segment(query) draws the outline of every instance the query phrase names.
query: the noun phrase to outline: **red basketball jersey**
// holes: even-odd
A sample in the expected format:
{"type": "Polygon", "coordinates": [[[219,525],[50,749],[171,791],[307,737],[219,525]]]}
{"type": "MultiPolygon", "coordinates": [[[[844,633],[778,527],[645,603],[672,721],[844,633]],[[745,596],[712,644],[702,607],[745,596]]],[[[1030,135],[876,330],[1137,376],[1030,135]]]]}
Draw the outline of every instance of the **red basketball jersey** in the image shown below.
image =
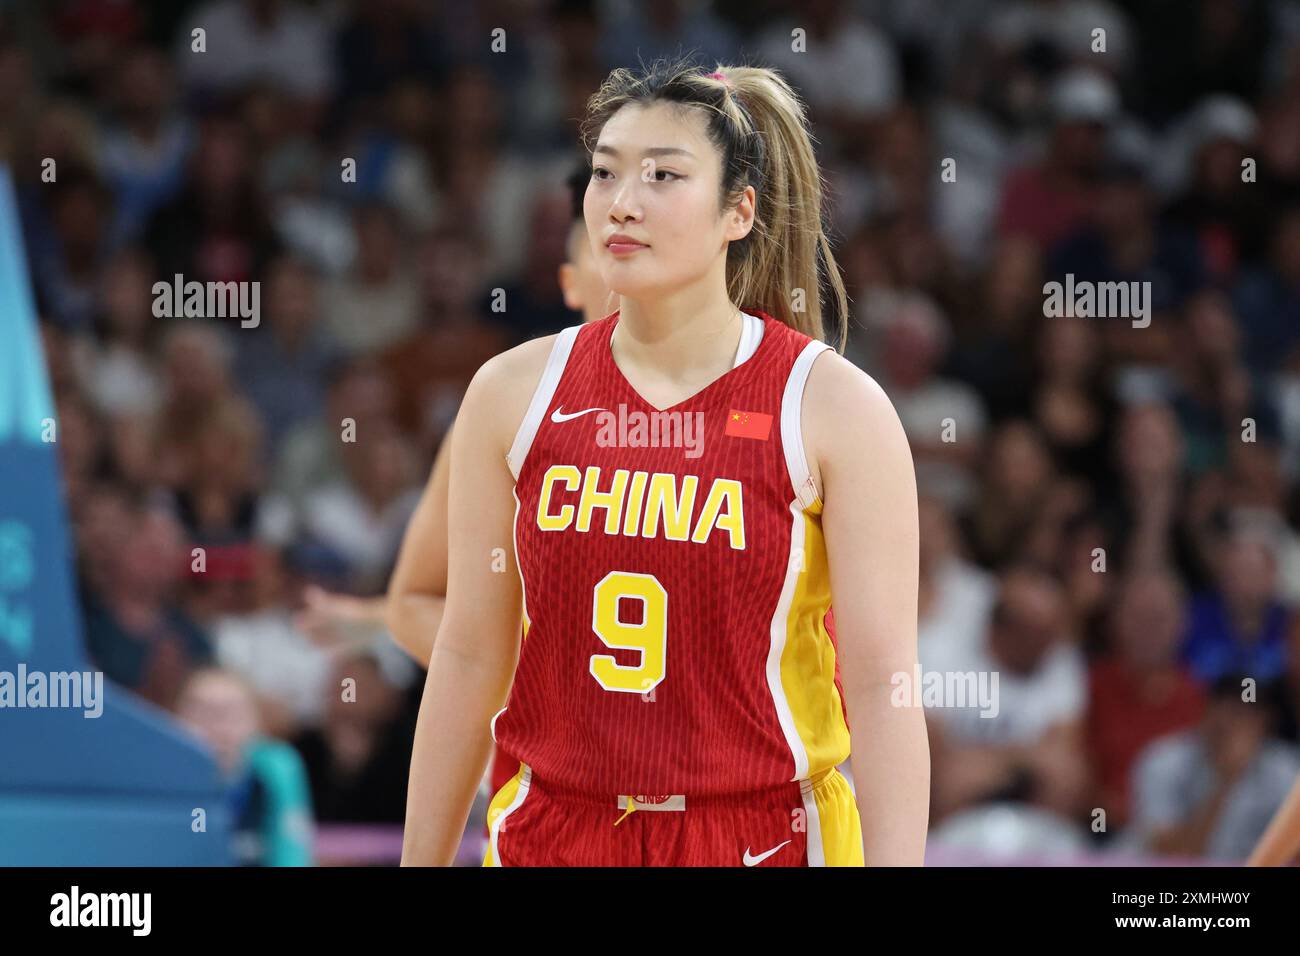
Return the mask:
{"type": "Polygon", "coordinates": [[[808,778],[847,759],[850,738],[838,679],[835,643],[825,624],[831,598],[820,511],[800,434],[800,406],[811,363],[827,346],[760,312],[747,316],[739,364],[693,396],[667,410],[656,410],[633,389],[614,362],[610,344],[619,313],[565,330],[559,336],[507,460],[516,479],[515,545],[523,587],[525,636],[508,704],[492,721],[498,748],[527,764],[540,779],[598,794],[710,794],[746,791],[808,778]]]}

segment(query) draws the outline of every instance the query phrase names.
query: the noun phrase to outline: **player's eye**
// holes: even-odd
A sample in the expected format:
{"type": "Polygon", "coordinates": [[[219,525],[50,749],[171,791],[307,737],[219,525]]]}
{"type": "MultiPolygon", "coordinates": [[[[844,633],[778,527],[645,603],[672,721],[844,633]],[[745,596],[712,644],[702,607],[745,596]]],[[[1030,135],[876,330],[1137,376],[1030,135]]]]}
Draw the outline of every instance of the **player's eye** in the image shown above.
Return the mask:
{"type": "Polygon", "coordinates": [[[603,181],[604,177],[600,174],[607,174],[610,172],[604,167],[598,166],[593,168],[592,174],[592,178],[599,181],[603,181]]]}
{"type": "Polygon", "coordinates": [[[681,178],[680,174],[659,168],[656,168],[654,174],[657,182],[662,182],[669,181],[658,177],[665,176],[671,177],[675,180],[681,178]]]}

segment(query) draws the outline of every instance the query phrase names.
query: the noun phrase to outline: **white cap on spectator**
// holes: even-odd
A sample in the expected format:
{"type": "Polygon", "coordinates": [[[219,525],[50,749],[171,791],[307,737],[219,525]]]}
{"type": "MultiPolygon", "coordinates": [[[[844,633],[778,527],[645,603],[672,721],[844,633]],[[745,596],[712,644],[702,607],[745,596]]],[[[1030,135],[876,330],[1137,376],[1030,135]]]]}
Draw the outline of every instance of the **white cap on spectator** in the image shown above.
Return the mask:
{"type": "Polygon", "coordinates": [[[1193,111],[1188,128],[1194,149],[1199,149],[1211,141],[1225,139],[1244,144],[1251,142],[1255,137],[1257,122],[1254,112],[1240,99],[1224,94],[1215,94],[1203,99],[1193,111]]]}
{"type": "Polygon", "coordinates": [[[1074,68],[1061,75],[1052,88],[1050,99],[1053,118],[1059,123],[1074,122],[1090,122],[1109,123],[1117,118],[1121,110],[1120,98],[1114,83],[1105,75],[1086,68],[1074,68]]]}

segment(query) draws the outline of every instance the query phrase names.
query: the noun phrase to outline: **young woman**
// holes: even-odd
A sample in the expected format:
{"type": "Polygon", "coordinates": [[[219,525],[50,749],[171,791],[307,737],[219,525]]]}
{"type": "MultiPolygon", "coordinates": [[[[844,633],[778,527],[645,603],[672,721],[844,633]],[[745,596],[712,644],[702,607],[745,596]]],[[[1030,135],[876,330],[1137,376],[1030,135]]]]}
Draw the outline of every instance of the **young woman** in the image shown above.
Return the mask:
{"type": "Polygon", "coordinates": [[[922,709],[892,702],[899,674],[910,680],[916,669],[917,503],[910,455],[900,422],[877,384],[820,340],[829,288],[842,346],[848,305],[822,224],[821,183],[802,105],[779,74],[760,68],[700,70],[658,62],[642,75],[614,70],[589,103],[585,140],[594,164],[584,206],[588,233],[605,284],[621,297],[619,312],[509,350],[482,366],[466,392],[452,444],[447,602],[433,652],[413,749],[403,863],[451,863],[493,741],[522,766],[491,803],[488,865],[790,865],[921,864],[928,809],[929,761],[922,709]],[[850,719],[856,798],[836,766],[850,756],[850,719]],[[834,592],[836,635],[824,623],[834,592]]]}

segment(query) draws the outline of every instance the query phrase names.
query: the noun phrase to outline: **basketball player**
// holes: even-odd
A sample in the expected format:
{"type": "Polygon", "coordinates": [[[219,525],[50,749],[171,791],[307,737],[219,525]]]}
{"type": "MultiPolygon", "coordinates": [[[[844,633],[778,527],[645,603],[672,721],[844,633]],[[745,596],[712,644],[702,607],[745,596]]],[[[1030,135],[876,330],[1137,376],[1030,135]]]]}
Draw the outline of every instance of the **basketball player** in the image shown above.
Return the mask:
{"type": "Polygon", "coordinates": [[[657,63],[642,75],[616,69],[589,102],[584,139],[594,163],[585,201],[586,228],[605,284],[621,297],[619,312],[504,352],[480,368],[465,395],[451,449],[447,600],[421,704],[410,775],[403,864],[450,864],[493,742],[521,766],[491,802],[487,865],[841,865],[922,863],[928,807],[929,760],[922,709],[891,702],[897,675],[916,673],[918,503],[909,449],[896,413],[876,383],[823,342],[824,288],[831,291],[842,348],[848,303],[822,224],[821,184],[803,107],[781,76],[764,68],[698,69],[657,63]],[[850,756],[849,719],[858,728],[851,754],[857,799],[835,766],[850,756]],[[836,638],[824,622],[834,592],[836,638]]]}

